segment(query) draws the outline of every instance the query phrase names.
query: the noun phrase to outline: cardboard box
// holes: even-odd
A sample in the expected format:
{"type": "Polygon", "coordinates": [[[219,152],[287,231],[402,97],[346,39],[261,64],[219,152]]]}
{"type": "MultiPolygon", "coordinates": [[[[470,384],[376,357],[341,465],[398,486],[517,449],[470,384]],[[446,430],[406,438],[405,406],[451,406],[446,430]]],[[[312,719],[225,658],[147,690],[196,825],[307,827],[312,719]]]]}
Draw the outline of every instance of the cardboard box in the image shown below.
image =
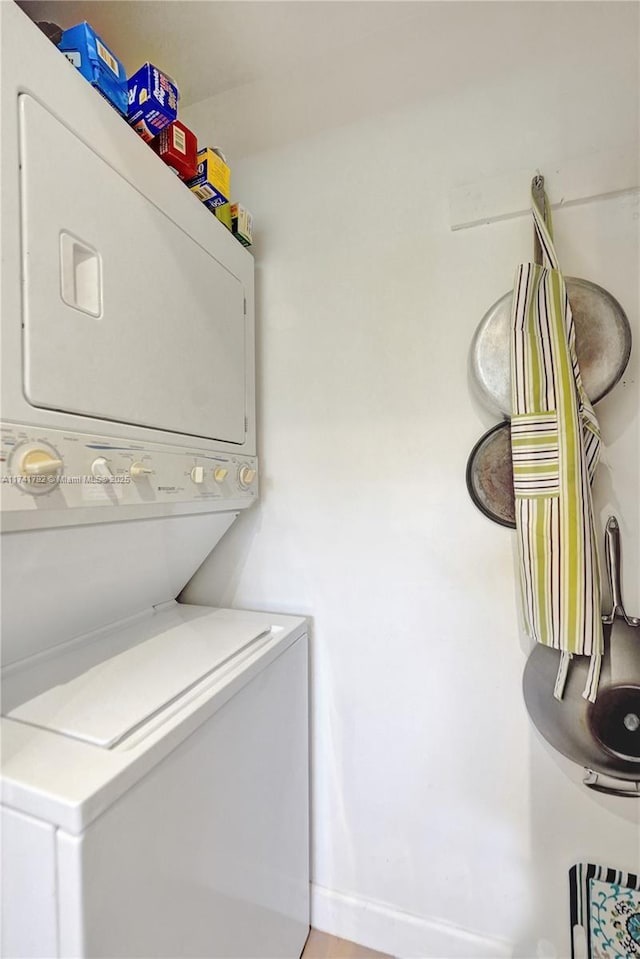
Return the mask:
{"type": "Polygon", "coordinates": [[[151,141],[151,145],[154,150],[169,167],[183,180],[190,180],[196,176],[198,163],[197,156],[197,139],[195,134],[180,121],[176,120],[151,141]]]}
{"type": "Polygon", "coordinates": [[[176,119],[179,94],[177,87],[170,78],[150,63],[146,63],[128,80],[128,121],[144,140],[150,141],[176,119]]]}
{"type": "Polygon", "coordinates": [[[247,209],[238,203],[233,203],[230,208],[232,221],[232,230],[237,239],[245,246],[251,246],[253,241],[253,235],[252,231],[253,227],[252,216],[247,209]]]}
{"type": "Polygon", "coordinates": [[[230,193],[230,169],[222,158],[211,148],[204,148],[198,152],[198,169],[196,177],[188,182],[188,186],[205,205],[213,209],[228,202],[230,193]]]}
{"type": "Polygon", "coordinates": [[[83,76],[121,113],[126,116],[128,107],[128,92],[125,69],[120,62],[87,22],[82,22],[64,31],[58,47],[83,76]]]}
{"type": "Polygon", "coordinates": [[[219,219],[227,227],[229,231],[232,231],[231,205],[228,202],[213,209],[213,212],[218,220],[219,219]]]}

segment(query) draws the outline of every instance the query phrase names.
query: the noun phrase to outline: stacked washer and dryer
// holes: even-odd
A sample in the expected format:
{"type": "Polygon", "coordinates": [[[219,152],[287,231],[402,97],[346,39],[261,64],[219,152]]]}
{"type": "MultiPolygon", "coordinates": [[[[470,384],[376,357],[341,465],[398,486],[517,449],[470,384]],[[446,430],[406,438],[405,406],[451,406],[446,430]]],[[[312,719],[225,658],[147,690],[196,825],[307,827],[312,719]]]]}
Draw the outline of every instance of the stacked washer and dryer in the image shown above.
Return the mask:
{"type": "Polygon", "coordinates": [[[285,616],[178,604],[174,598],[235,519],[258,495],[255,413],[253,259],[231,234],[201,205],[13,3],[0,3],[2,446],[2,944],[4,957],[293,957],[300,954],[308,931],[308,805],[307,640],[305,620],[285,616]]]}

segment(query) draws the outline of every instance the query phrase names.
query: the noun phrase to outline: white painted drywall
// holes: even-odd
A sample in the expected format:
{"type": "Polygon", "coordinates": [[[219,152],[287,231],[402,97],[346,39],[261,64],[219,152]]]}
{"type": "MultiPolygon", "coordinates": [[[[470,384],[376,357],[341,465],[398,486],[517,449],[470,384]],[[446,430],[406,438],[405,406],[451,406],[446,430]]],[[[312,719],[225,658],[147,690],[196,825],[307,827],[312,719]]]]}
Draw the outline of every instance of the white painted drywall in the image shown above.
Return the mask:
{"type": "MultiPolygon", "coordinates": [[[[591,795],[581,785],[581,772],[549,749],[529,724],[519,689],[526,653],[518,628],[511,532],[486,520],[469,501],[465,485],[465,461],[474,442],[495,420],[473,401],[466,378],[471,335],[484,312],[511,284],[516,264],[531,251],[531,226],[525,217],[451,233],[447,195],[458,186],[522,168],[546,172],[552,201],[554,163],[638,142],[638,7],[633,4],[474,4],[500,25],[500,6],[506,19],[482,70],[475,48],[477,22],[460,20],[456,34],[423,35],[425,53],[448,42],[458,61],[474,49],[476,75],[421,89],[419,63],[402,64],[421,44],[414,34],[373,71],[371,46],[351,51],[351,85],[343,62],[278,78],[198,104],[184,114],[200,136],[230,150],[235,194],[253,210],[256,233],[261,504],[239,520],[186,589],[186,601],[305,613],[312,618],[313,832],[314,920],[331,931],[404,956],[568,956],[568,868],[578,860],[594,861],[631,870],[640,862],[639,803],[591,795]],[[533,6],[547,36],[544,68],[534,69],[530,47],[533,6]],[[383,97],[385,70],[394,94],[383,97]],[[511,52],[500,69],[498,47],[511,52]]],[[[557,244],[565,271],[607,286],[628,311],[637,345],[623,381],[597,408],[608,450],[595,486],[601,524],[612,509],[619,516],[625,544],[624,586],[629,607],[640,612],[639,367],[640,198],[632,195],[574,206],[555,213],[557,244]]]]}

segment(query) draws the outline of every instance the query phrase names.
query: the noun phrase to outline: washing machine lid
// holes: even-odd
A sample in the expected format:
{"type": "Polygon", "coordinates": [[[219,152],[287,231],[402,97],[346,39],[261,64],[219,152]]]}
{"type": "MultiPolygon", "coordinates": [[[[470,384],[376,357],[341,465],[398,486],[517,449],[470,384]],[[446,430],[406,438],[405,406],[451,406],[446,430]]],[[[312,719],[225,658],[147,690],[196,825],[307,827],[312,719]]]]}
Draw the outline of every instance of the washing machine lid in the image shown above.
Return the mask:
{"type": "Polygon", "coordinates": [[[211,677],[270,634],[271,629],[260,625],[227,619],[218,623],[212,615],[167,628],[155,636],[101,662],[68,682],[55,686],[8,712],[10,718],[105,748],[112,748],[135,730],[173,704],[204,680],[211,677]]]}

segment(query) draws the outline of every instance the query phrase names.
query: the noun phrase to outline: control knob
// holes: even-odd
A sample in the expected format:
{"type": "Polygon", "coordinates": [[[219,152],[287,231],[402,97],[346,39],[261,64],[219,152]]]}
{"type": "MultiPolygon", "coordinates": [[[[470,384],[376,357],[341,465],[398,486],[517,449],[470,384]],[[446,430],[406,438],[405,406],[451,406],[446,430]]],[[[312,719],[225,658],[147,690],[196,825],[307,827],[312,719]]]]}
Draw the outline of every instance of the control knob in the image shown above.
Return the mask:
{"type": "Polygon", "coordinates": [[[91,472],[94,477],[100,479],[109,479],[114,476],[109,465],[109,461],[104,457],[99,457],[95,459],[91,465],[91,472]]]}
{"type": "Polygon", "coordinates": [[[23,477],[38,476],[49,476],[58,474],[62,468],[63,464],[61,460],[55,456],[52,452],[46,449],[38,447],[32,447],[22,454],[20,458],[20,472],[23,477]]]}
{"type": "Polygon", "coordinates": [[[245,465],[240,467],[238,474],[238,481],[240,486],[244,489],[248,489],[255,479],[256,474],[256,470],[248,466],[245,465]]]}
{"type": "Polygon", "coordinates": [[[28,443],[17,446],[10,460],[18,466],[15,470],[19,484],[23,490],[35,495],[50,493],[58,485],[64,466],[62,459],[56,449],[41,441],[37,443],[28,443]]]}
{"type": "Polygon", "coordinates": [[[144,463],[136,460],[131,466],[129,472],[131,477],[135,480],[143,478],[153,472],[152,468],[148,466],[144,463]]]}

